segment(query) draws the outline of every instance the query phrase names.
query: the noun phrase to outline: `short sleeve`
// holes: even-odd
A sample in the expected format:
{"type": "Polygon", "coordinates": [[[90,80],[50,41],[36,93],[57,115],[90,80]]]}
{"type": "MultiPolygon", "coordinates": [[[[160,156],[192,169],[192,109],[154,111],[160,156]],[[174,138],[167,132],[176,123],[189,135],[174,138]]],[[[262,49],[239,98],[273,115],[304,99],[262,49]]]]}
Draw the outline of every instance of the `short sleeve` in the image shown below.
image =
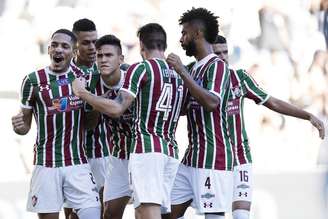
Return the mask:
{"type": "Polygon", "coordinates": [[[32,109],[34,102],[33,85],[30,80],[28,76],[24,76],[26,77],[24,78],[21,86],[20,96],[20,99],[21,107],[29,109],[32,109]]]}
{"type": "Polygon", "coordinates": [[[129,93],[134,97],[136,97],[139,91],[146,79],[146,69],[144,63],[137,63],[132,65],[131,65],[127,71],[124,83],[121,89],[119,89],[129,93]]]}

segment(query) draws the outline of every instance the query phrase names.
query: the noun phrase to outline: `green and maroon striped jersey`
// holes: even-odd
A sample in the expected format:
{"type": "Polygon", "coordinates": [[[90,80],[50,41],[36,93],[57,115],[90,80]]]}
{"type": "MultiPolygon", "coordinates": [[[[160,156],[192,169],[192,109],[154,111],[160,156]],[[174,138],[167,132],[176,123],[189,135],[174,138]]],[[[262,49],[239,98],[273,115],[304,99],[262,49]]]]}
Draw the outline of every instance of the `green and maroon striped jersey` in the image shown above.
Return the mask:
{"type": "Polygon", "coordinates": [[[195,63],[192,69],[191,74],[198,85],[202,87],[218,97],[220,101],[220,103],[214,111],[210,112],[205,109],[189,94],[187,112],[187,117],[188,135],[189,143],[182,161],[183,164],[197,168],[202,168],[220,170],[232,170],[233,166],[233,151],[227,131],[227,121],[225,109],[228,103],[229,87],[229,71],[225,63],[214,54],[210,54],[201,60],[195,63]]]}
{"type": "MultiPolygon", "coordinates": [[[[110,149],[110,132],[109,128],[106,124],[105,119],[103,114],[100,114],[98,118],[98,122],[96,126],[93,130],[85,130],[85,142],[84,142],[87,158],[96,158],[105,157],[109,155],[110,149]]],[[[101,76],[98,71],[95,64],[92,69],[82,68],[82,69],[87,76],[88,86],[90,92],[98,96],[105,94],[109,89],[105,84],[101,78],[101,76]]],[[[87,112],[92,110],[92,107],[88,104],[86,104],[86,110],[87,112]]]]}
{"type": "Polygon", "coordinates": [[[269,99],[269,95],[262,89],[258,85],[254,79],[244,70],[240,69],[236,71],[230,69],[230,89],[229,100],[227,109],[228,119],[228,123],[231,140],[234,146],[234,153],[235,161],[234,165],[239,165],[253,162],[252,161],[250,148],[247,135],[245,127],[245,123],[243,111],[244,105],[244,99],[247,98],[252,100],[258,104],[263,104],[269,99]]]}
{"type": "Polygon", "coordinates": [[[49,167],[58,167],[82,164],[87,162],[83,145],[83,130],[84,110],[84,102],[73,94],[71,83],[75,78],[84,74],[77,69],[70,68],[67,72],[59,74],[53,72],[48,67],[31,73],[24,78],[21,89],[21,107],[32,109],[37,127],[37,136],[34,148],[34,164],[49,167]]]}
{"type": "Polygon", "coordinates": [[[175,133],[180,112],[183,96],[183,82],[181,78],[174,70],[170,69],[165,60],[159,59],[150,59],[142,62],[131,65],[127,72],[124,84],[121,90],[126,91],[135,97],[135,124],[130,152],[133,153],[138,153],[157,152],[165,154],[169,156],[177,158],[178,156],[178,149],[175,137],[175,133]]]}
{"type": "MultiPolygon", "coordinates": [[[[134,103],[118,118],[112,118],[105,116],[106,125],[107,125],[110,131],[110,141],[111,139],[110,151],[111,155],[120,159],[129,159],[129,151],[131,146],[132,140],[132,134],[134,123],[133,119],[134,119],[133,111],[134,107],[134,103]]],[[[112,87],[108,87],[109,91],[106,94],[106,98],[112,99],[116,98],[120,89],[123,85],[125,79],[126,73],[121,70],[121,76],[120,80],[118,84],[112,87]]]]}

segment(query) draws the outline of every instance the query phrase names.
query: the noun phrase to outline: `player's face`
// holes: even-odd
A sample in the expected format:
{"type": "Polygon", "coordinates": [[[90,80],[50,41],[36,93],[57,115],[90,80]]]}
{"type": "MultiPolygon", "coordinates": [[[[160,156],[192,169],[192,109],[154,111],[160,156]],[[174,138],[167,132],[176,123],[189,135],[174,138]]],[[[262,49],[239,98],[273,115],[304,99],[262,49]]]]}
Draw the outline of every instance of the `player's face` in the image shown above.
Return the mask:
{"type": "Polygon", "coordinates": [[[51,40],[50,44],[48,47],[48,54],[50,55],[51,63],[50,67],[52,71],[57,72],[59,73],[64,72],[69,68],[70,62],[73,56],[73,43],[70,36],[62,33],[56,33],[51,40]]]}
{"type": "Polygon", "coordinates": [[[95,31],[81,31],[77,33],[77,54],[79,61],[83,64],[87,66],[91,66],[96,60],[96,52],[95,43],[97,39],[97,32],[95,31]]]}
{"type": "Polygon", "coordinates": [[[186,51],[186,55],[189,56],[194,56],[196,53],[196,46],[194,34],[195,31],[193,27],[188,23],[184,23],[182,26],[181,36],[180,41],[182,48],[186,51]]]}
{"type": "Polygon", "coordinates": [[[124,56],[119,53],[119,49],[117,46],[111,45],[102,45],[97,51],[97,65],[100,70],[100,73],[104,75],[110,75],[114,73],[121,66],[119,65],[123,63],[123,57],[124,56]]]}
{"type": "Polygon", "coordinates": [[[213,50],[215,54],[219,56],[219,58],[223,60],[224,62],[228,64],[228,49],[227,44],[223,43],[224,44],[217,43],[219,44],[212,44],[213,50]]]}

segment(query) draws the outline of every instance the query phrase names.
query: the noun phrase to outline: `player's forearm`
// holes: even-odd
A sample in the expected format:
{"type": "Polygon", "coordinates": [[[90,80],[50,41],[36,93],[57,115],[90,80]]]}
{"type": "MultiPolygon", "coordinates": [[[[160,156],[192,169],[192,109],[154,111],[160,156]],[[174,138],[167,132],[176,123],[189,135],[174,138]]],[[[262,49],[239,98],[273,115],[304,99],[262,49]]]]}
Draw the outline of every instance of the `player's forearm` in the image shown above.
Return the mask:
{"type": "Polygon", "coordinates": [[[311,114],[293,105],[286,102],[273,97],[270,97],[266,103],[263,105],[274,111],[285,115],[294,117],[306,120],[310,120],[311,114]]]}
{"type": "Polygon", "coordinates": [[[207,90],[197,84],[194,80],[189,73],[185,72],[182,74],[180,74],[184,82],[185,87],[187,87],[192,97],[193,96],[196,100],[197,102],[203,106],[206,110],[211,112],[211,111],[215,110],[219,103],[219,98],[214,95],[207,90]]]}
{"type": "Polygon", "coordinates": [[[80,94],[80,98],[90,104],[93,108],[95,110],[102,113],[107,115],[110,117],[114,118],[118,118],[123,112],[122,108],[119,104],[114,101],[110,99],[105,98],[100,96],[96,96],[86,91],[80,94]]]}

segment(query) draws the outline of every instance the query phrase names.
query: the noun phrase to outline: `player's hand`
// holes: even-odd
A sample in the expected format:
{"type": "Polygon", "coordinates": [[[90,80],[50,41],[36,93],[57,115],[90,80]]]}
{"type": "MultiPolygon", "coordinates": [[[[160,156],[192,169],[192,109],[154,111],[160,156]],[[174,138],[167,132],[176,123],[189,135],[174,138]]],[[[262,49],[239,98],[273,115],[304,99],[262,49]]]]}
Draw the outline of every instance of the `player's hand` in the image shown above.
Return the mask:
{"type": "Polygon", "coordinates": [[[86,88],[85,90],[86,84],[86,79],[83,77],[79,77],[75,79],[72,83],[72,87],[74,95],[78,96],[76,97],[81,97],[81,96],[83,92],[87,92],[86,88]]]}
{"type": "Polygon", "coordinates": [[[170,53],[167,58],[166,60],[170,67],[174,67],[173,68],[178,74],[182,74],[186,72],[186,70],[184,66],[181,61],[179,56],[173,53],[170,53]]]}
{"type": "Polygon", "coordinates": [[[311,114],[310,117],[310,121],[313,126],[316,127],[319,132],[319,135],[321,139],[324,139],[325,135],[325,130],[324,123],[316,117],[315,116],[311,114]]]}
{"type": "Polygon", "coordinates": [[[19,112],[19,113],[11,118],[12,122],[12,124],[13,130],[17,133],[18,133],[22,132],[20,131],[25,129],[24,114],[21,112],[19,112]]]}

